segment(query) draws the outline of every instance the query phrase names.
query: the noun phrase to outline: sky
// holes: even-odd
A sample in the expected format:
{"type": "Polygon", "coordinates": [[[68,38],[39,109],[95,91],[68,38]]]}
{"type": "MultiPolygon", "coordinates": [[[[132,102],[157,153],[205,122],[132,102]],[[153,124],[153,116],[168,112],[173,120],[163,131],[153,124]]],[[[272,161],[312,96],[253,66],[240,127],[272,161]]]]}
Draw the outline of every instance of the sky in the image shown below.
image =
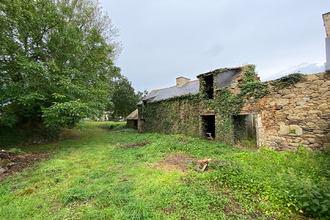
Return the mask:
{"type": "Polygon", "coordinates": [[[221,68],[230,67],[236,67],[248,64],[255,64],[257,73],[262,81],[275,79],[294,72],[310,74],[324,71],[325,55],[325,39],[326,35],[322,15],[330,11],[330,0],[324,0],[137,0],[99,0],[101,6],[108,13],[113,24],[119,28],[119,36],[117,40],[123,44],[123,50],[116,62],[117,66],[121,68],[122,72],[131,82],[136,91],[151,90],[174,86],[177,77],[182,76],[195,80],[197,75],[221,68]]]}

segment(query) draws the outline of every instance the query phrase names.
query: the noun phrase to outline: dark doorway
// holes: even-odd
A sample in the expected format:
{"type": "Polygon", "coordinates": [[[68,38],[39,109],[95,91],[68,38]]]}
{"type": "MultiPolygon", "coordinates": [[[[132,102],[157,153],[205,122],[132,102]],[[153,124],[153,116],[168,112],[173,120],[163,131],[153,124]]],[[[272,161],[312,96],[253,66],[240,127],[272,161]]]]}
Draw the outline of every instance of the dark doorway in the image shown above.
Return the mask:
{"type": "Polygon", "coordinates": [[[209,75],[204,77],[203,76],[205,84],[204,89],[204,93],[206,93],[206,94],[209,99],[213,99],[214,97],[214,77],[213,75],[209,75]]]}
{"type": "Polygon", "coordinates": [[[251,141],[255,141],[256,139],[256,116],[253,114],[249,114],[247,115],[237,115],[233,116],[234,130],[234,135],[235,143],[244,141],[248,140],[251,141]]]}
{"type": "Polygon", "coordinates": [[[138,127],[138,120],[133,120],[133,129],[136,129],[137,131],[138,127]]]}
{"type": "Polygon", "coordinates": [[[203,135],[208,139],[214,139],[215,137],[215,116],[213,115],[204,115],[206,116],[202,116],[203,130],[203,135]]]}

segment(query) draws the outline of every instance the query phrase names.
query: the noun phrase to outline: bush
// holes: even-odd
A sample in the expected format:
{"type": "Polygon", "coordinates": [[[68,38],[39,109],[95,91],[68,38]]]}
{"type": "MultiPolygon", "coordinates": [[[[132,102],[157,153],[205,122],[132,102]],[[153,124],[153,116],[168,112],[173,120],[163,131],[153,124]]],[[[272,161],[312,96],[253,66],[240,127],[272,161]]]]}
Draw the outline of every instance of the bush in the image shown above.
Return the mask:
{"type": "Polygon", "coordinates": [[[46,127],[40,124],[36,124],[32,127],[21,127],[23,128],[15,127],[0,127],[0,147],[5,147],[21,145],[27,145],[35,143],[45,142],[58,139],[59,135],[59,128],[51,127],[46,127]]]}

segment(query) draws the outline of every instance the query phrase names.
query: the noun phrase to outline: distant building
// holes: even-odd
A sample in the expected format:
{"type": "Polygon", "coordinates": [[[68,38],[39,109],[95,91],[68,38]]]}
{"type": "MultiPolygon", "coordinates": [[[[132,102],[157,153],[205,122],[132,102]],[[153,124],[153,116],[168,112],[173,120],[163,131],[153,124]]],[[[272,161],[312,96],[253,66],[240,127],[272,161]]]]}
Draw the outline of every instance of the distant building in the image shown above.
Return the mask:
{"type": "Polygon", "coordinates": [[[126,121],[127,119],[127,127],[129,128],[138,129],[138,109],[134,110],[131,114],[127,116],[126,121]]]}

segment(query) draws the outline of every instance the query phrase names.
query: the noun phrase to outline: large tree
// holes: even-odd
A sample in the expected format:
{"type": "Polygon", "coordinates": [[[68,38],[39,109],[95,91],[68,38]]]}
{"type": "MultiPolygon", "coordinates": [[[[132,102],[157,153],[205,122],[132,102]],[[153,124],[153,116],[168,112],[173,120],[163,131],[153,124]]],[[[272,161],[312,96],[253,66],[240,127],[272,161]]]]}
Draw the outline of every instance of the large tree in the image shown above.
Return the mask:
{"type": "Polygon", "coordinates": [[[119,77],[111,83],[112,87],[114,88],[114,92],[110,95],[111,105],[108,109],[113,112],[113,119],[117,120],[121,117],[125,117],[127,116],[133,111],[137,108],[137,104],[143,97],[143,96],[147,94],[147,91],[141,92],[135,92],[134,88],[132,87],[131,83],[126,77],[122,76],[120,77],[119,77]]]}
{"type": "Polygon", "coordinates": [[[111,20],[101,10],[97,2],[85,0],[2,0],[0,4],[0,117],[0,125],[12,126],[14,125],[35,122],[43,123],[53,126],[62,126],[73,125],[82,119],[102,114],[109,101],[108,96],[111,86],[112,78],[120,76],[119,69],[115,67],[112,60],[118,53],[118,45],[113,41],[117,31],[111,24],[111,20]]]}

